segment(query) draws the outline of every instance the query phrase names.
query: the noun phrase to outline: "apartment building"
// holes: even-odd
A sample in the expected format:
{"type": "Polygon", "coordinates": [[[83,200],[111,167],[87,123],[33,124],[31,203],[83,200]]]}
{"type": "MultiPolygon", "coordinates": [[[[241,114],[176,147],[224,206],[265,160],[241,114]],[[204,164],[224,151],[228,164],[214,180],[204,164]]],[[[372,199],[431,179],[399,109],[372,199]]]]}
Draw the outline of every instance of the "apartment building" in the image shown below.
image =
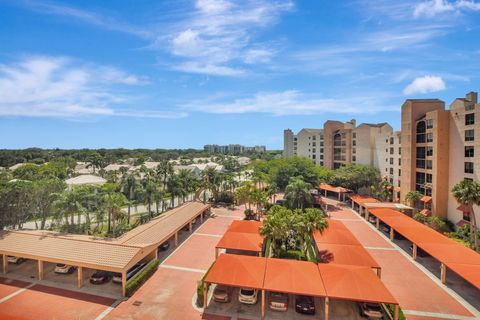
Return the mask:
{"type": "Polygon", "coordinates": [[[265,152],[267,147],[263,146],[253,146],[251,147],[238,144],[220,145],[212,144],[208,144],[210,145],[204,145],[204,151],[210,153],[233,154],[237,155],[240,154],[247,152],[265,152]]]}
{"type": "Polygon", "coordinates": [[[379,134],[375,140],[375,148],[374,167],[378,168],[382,177],[387,179],[394,187],[394,199],[401,199],[400,190],[401,178],[401,165],[402,161],[401,156],[401,131],[396,131],[388,132],[386,131],[379,134]]]}
{"type": "Polygon", "coordinates": [[[374,165],[375,153],[375,140],[377,136],[382,133],[392,133],[392,127],[386,123],[374,124],[362,123],[357,128],[355,120],[344,122],[330,120],[325,122],[322,129],[314,129],[304,128],[295,135],[291,129],[284,130],[284,148],[283,153],[284,157],[301,156],[306,157],[318,164],[332,169],[336,169],[345,164],[352,163],[370,165],[374,165]]]}

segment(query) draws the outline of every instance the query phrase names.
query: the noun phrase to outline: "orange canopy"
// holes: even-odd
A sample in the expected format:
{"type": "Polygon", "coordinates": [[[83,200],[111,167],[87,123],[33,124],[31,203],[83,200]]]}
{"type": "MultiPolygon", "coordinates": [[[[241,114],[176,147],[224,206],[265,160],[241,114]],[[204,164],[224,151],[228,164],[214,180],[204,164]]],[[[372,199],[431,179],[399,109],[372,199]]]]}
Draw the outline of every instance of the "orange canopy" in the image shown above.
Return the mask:
{"type": "Polygon", "coordinates": [[[326,292],[316,263],[304,261],[268,258],[267,260],[264,284],[264,289],[271,291],[282,292],[292,294],[326,297],[326,292]]]}
{"type": "Polygon", "coordinates": [[[370,212],[399,233],[433,257],[453,270],[460,276],[471,283],[478,288],[480,288],[480,273],[474,274],[471,270],[478,270],[480,265],[480,254],[458,243],[425,225],[411,218],[400,212],[390,209],[371,209],[370,212]]]}
{"type": "Polygon", "coordinates": [[[217,259],[208,273],[205,279],[206,282],[236,287],[245,287],[258,289],[262,289],[265,274],[266,260],[265,258],[252,256],[228,254],[222,254],[217,259]]]}
{"type": "Polygon", "coordinates": [[[366,195],[361,195],[355,194],[349,196],[350,198],[353,202],[358,204],[361,205],[364,203],[371,203],[380,202],[376,199],[366,195]]]}
{"type": "Polygon", "coordinates": [[[457,210],[461,211],[465,213],[470,213],[472,209],[471,207],[463,204],[461,205],[458,207],[457,206],[457,210]]]}
{"type": "Polygon", "coordinates": [[[371,302],[378,303],[399,304],[395,299],[371,268],[365,267],[341,265],[329,264],[319,264],[318,266],[328,297],[353,301],[371,302]]]}
{"type": "Polygon", "coordinates": [[[328,222],[329,226],[321,234],[318,230],[314,234],[314,240],[317,244],[335,244],[350,245],[361,246],[359,242],[355,236],[351,232],[341,221],[329,219],[328,222]]]}
{"type": "Polygon", "coordinates": [[[422,202],[428,203],[432,201],[432,197],[428,196],[423,196],[421,199],[422,202]]]}
{"type": "Polygon", "coordinates": [[[380,266],[365,249],[361,246],[350,245],[332,244],[327,244],[317,243],[318,251],[327,250],[333,254],[333,260],[329,263],[334,264],[351,265],[368,267],[373,268],[380,268],[380,266]]]}
{"type": "Polygon", "coordinates": [[[399,187],[395,187],[395,191],[397,192],[401,192],[401,188],[399,187]]]}
{"type": "Polygon", "coordinates": [[[263,223],[258,221],[238,220],[234,220],[230,225],[227,231],[228,232],[235,232],[250,233],[259,234],[259,230],[262,225],[263,227],[263,223]]]}
{"type": "Polygon", "coordinates": [[[351,190],[341,187],[335,187],[325,183],[321,183],[320,185],[320,189],[332,192],[339,193],[346,193],[351,192],[351,190]]]}
{"type": "Polygon", "coordinates": [[[258,252],[262,252],[263,241],[263,237],[257,233],[252,233],[230,232],[227,231],[216,245],[216,248],[228,249],[249,251],[258,252]]]}
{"type": "Polygon", "coordinates": [[[427,209],[422,209],[424,210],[420,211],[421,212],[419,213],[425,217],[427,217],[431,216],[431,211],[427,209]]]}

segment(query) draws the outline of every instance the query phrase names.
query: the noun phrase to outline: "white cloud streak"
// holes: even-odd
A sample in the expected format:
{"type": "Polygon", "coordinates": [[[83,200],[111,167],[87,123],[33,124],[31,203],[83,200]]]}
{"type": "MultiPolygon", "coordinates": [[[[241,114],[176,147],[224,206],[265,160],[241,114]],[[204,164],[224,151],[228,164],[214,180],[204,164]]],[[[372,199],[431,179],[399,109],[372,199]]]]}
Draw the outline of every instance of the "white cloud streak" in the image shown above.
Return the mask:
{"type": "Polygon", "coordinates": [[[459,0],[450,2],[446,0],[427,0],[429,1],[424,1],[414,6],[413,16],[417,18],[422,17],[433,17],[437,15],[448,13],[456,12],[460,12],[463,10],[480,11],[480,3],[476,2],[472,0],[459,0]]]}
{"type": "Polygon", "coordinates": [[[113,105],[123,105],[128,104],[132,97],[116,94],[113,87],[119,85],[141,85],[145,83],[146,79],[109,66],[102,66],[84,65],[65,57],[55,57],[38,56],[26,58],[16,63],[8,65],[0,64],[0,116],[54,117],[76,119],[87,117],[112,116],[149,117],[169,118],[186,116],[185,112],[179,113],[150,110],[138,110],[131,108],[114,108],[113,105]]]}
{"type": "Polygon", "coordinates": [[[194,111],[218,114],[268,113],[279,116],[288,115],[307,115],[318,114],[326,112],[333,113],[340,113],[369,114],[384,111],[393,111],[397,109],[386,105],[382,98],[377,95],[359,95],[354,98],[349,97],[339,98],[324,98],[316,96],[307,95],[295,90],[287,90],[279,92],[260,92],[251,97],[234,99],[233,101],[221,102],[213,100],[193,103],[185,105],[184,108],[194,111]]]}
{"type": "Polygon", "coordinates": [[[403,93],[406,95],[410,95],[419,93],[422,94],[441,91],[446,89],[446,85],[444,81],[441,77],[437,76],[429,75],[424,75],[426,76],[416,78],[404,89],[403,93]]]}

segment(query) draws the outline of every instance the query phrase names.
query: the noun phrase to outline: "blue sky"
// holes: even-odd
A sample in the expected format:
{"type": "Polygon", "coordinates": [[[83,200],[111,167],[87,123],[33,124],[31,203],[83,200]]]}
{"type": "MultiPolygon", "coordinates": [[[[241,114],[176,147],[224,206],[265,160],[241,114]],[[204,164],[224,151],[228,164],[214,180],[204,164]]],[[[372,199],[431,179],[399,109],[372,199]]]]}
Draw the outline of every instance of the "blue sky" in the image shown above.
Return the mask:
{"type": "Polygon", "coordinates": [[[348,120],[354,118],[358,122],[388,122],[398,129],[401,103],[408,98],[441,98],[448,104],[456,97],[463,97],[466,92],[480,90],[480,1],[467,0],[393,1],[374,1],[206,0],[120,1],[0,1],[0,148],[51,147],[67,148],[136,147],[159,148],[199,148],[208,143],[266,144],[268,148],[281,148],[284,128],[320,127],[326,119],[348,120]]]}

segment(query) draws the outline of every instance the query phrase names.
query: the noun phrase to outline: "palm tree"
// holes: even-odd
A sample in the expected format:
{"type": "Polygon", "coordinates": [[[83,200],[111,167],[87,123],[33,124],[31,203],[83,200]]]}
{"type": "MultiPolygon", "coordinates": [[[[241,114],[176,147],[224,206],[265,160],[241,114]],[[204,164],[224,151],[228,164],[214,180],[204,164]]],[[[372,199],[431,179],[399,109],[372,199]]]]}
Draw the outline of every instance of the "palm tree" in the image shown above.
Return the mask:
{"type": "Polygon", "coordinates": [[[95,173],[95,170],[98,169],[102,168],[104,161],[103,157],[99,154],[97,153],[93,153],[95,154],[90,155],[87,160],[89,163],[87,166],[87,168],[92,167],[93,169],[93,173],[95,173]]]}
{"type": "Polygon", "coordinates": [[[127,200],[123,194],[115,192],[106,192],[103,197],[103,207],[107,210],[108,214],[108,234],[112,233],[114,238],[116,234],[116,223],[121,213],[121,208],[127,200]]]}
{"type": "Polygon", "coordinates": [[[305,207],[310,206],[313,202],[313,198],[310,193],[310,189],[312,188],[310,184],[305,182],[301,177],[292,177],[289,182],[285,190],[285,197],[288,207],[292,209],[296,209],[298,208],[303,210],[305,207]]]}
{"type": "Polygon", "coordinates": [[[143,191],[143,199],[144,203],[147,207],[148,213],[150,217],[152,216],[152,212],[151,208],[152,204],[155,200],[156,195],[157,191],[157,187],[154,181],[150,180],[148,180],[145,185],[143,191]]]}
{"type": "MultiPolygon", "coordinates": [[[[133,173],[126,173],[122,176],[121,185],[123,192],[126,196],[128,200],[128,210],[127,223],[130,224],[131,210],[131,205],[135,198],[136,190],[138,188],[139,184],[137,179],[139,175],[135,172],[131,172],[133,173]]],[[[121,167],[121,169],[123,168],[125,167],[121,167]]]]}
{"type": "Polygon", "coordinates": [[[470,237],[476,251],[480,250],[479,249],[478,232],[476,224],[476,219],[473,207],[475,205],[480,205],[480,183],[475,181],[468,180],[464,180],[454,185],[451,191],[453,196],[459,204],[466,206],[468,207],[470,218],[470,237]]]}
{"type": "Polygon", "coordinates": [[[174,167],[172,163],[165,159],[161,160],[157,167],[156,166],[155,173],[156,175],[161,181],[163,185],[163,189],[166,190],[167,188],[167,182],[168,178],[174,174],[174,167]]]}
{"type": "Polygon", "coordinates": [[[167,182],[167,189],[170,194],[171,198],[171,206],[174,207],[174,200],[176,196],[180,197],[184,195],[181,182],[180,181],[178,176],[173,174],[167,182]]]}
{"type": "Polygon", "coordinates": [[[415,211],[417,210],[417,204],[423,196],[420,192],[416,191],[411,191],[407,193],[405,197],[405,200],[410,206],[414,207],[415,211]]]}
{"type": "Polygon", "coordinates": [[[185,200],[186,196],[195,190],[197,185],[197,179],[192,170],[186,169],[180,169],[177,174],[177,177],[181,188],[181,192],[183,197],[183,202],[185,202],[185,200]]]}

